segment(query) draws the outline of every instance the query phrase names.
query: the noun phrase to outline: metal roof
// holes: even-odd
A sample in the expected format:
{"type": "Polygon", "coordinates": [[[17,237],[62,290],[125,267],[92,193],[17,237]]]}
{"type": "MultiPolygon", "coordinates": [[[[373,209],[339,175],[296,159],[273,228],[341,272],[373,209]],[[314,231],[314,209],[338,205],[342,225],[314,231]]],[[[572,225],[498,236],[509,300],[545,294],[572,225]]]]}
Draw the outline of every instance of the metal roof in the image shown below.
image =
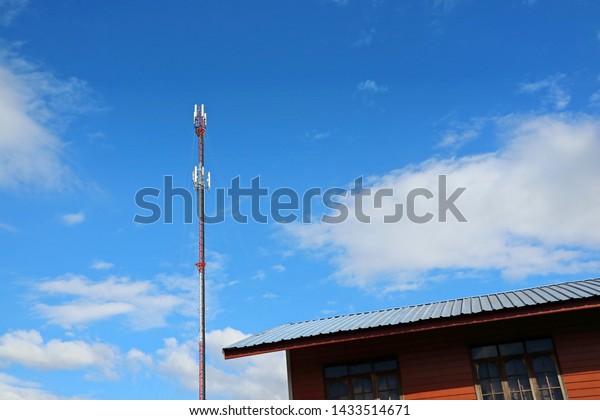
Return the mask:
{"type": "Polygon", "coordinates": [[[244,339],[223,349],[240,349],[298,339],[336,333],[413,323],[421,321],[475,314],[483,312],[491,312],[507,309],[536,306],[556,302],[570,301],[594,297],[600,297],[600,279],[587,280],[563,283],[493,294],[415,305],[375,311],[344,315],[281,325],[244,339]]]}

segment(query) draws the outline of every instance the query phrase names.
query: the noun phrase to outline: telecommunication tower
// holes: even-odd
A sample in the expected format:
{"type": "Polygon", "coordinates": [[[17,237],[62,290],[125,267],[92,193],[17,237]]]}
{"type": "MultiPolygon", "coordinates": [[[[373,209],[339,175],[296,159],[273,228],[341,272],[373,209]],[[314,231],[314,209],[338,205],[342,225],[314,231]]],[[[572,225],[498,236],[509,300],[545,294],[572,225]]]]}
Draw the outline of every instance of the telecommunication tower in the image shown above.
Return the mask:
{"type": "Polygon", "coordinates": [[[205,318],[206,311],[205,286],[205,269],[206,265],[205,256],[205,234],[204,230],[205,216],[205,191],[210,188],[210,172],[205,172],[204,161],[204,136],[206,129],[207,116],[204,110],[204,105],[194,105],[194,126],[198,141],[198,165],[194,167],[192,174],[193,182],[197,197],[198,225],[198,262],[195,264],[198,270],[199,276],[199,333],[198,337],[199,347],[199,400],[206,400],[206,376],[205,331],[206,327],[205,318]]]}

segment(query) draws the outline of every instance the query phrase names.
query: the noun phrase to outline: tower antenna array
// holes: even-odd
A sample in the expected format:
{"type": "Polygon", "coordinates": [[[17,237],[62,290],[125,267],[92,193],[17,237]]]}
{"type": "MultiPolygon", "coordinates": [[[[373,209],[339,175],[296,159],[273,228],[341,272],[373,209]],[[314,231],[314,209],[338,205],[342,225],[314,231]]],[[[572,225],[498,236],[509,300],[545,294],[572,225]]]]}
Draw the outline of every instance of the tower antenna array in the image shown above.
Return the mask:
{"type": "Polygon", "coordinates": [[[198,262],[195,264],[198,270],[199,276],[199,334],[198,338],[199,346],[199,400],[206,400],[206,378],[205,331],[206,327],[205,318],[206,313],[205,298],[205,233],[204,229],[205,217],[205,190],[210,189],[210,172],[205,173],[204,162],[204,136],[206,129],[207,116],[204,110],[204,104],[199,106],[194,104],[194,126],[198,141],[198,165],[194,167],[192,175],[194,187],[197,195],[198,227],[198,262]]]}

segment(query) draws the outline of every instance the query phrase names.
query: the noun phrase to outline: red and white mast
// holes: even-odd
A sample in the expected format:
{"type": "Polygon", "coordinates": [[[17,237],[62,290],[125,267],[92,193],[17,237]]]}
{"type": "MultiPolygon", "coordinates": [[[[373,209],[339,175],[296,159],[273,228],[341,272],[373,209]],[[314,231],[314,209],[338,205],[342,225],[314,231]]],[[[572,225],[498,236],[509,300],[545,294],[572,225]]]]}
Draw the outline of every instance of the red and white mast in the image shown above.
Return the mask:
{"type": "Polygon", "coordinates": [[[199,275],[199,334],[198,338],[199,346],[199,400],[206,400],[206,377],[205,330],[206,326],[205,321],[205,301],[205,268],[206,264],[205,259],[205,234],[204,230],[205,216],[205,190],[210,188],[210,172],[205,175],[204,160],[204,136],[206,128],[207,117],[204,111],[204,105],[194,105],[194,126],[198,141],[198,164],[194,169],[192,175],[195,189],[197,193],[198,211],[198,262],[195,264],[198,269],[199,275]]]}

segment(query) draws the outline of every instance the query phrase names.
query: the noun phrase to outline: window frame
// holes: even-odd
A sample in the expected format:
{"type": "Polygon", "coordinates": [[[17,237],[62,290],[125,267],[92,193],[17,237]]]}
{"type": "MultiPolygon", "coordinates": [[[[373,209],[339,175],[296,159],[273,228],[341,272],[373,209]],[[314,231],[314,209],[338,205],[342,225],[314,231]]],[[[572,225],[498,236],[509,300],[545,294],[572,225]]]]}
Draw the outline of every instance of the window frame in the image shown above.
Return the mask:
{"type": "Polygon", "coordinates": [[[568,399],[567,391],[562,376],[561,371],[556,354],[556,350],[553,339],[546,337],[500,342],[492,344],[473,346],[470,347],[470,355],[477,399],[484,400],[478,373],[478,365],[484,363],[492,363],[496,365],[499,372],[499,378],[501,383],[503,396],[505,400],[511,400],[511,392],[506,371],[506,363],[512,360],[522,360],[526,366],[529,385],[534,400],[543,400],[533,368],[533,362],[537,357],[548,356],[552,361],[556,370],[556,374],[562,395],[564,400],[568,399]],[[526,348],[526,342],[540,340],[549,339],[552,345],[552,350],[533,351],[528,352],[526,348]],[[502,344],[522,343],[524,349],[523,353],[501,356],[499,348],[502,344]],[[497,355],[492,357],[483,357],[475,360],[471,352],[473,349],[487,346],[495,346],[497,355]]]}
{"type": "Polygon", "coordinates": [[[380,391],[379,389],[378,378],[385,375],[394,375],[397,385],[398,398],[400,401],[403,397],[400,376],[400,365],[397,356],[389,356],[387,357],[380,357],[373,359],[364,359],[341,363],[336,363],[326,364],[322,366],[322,373],[326,399],[330,401],[329,392],[329,384],[337,382],[344,381],[348,387],[348,400],[357,401],[354,397],[354,390],[352,384],[353,379],[369,378],[371,382],[373,397],[371,400],[380,400],[379,396],[380,392],[389,392],[388,390],[380,391]],[[369,372],[352,374],[349,373],[350,367],[365,364],[369,364],[373,365],[380,362],[386,362],[393,361],[397,364],[394,369],[375,371],[372,367],[369,372]],[[331,378],[326,378],[325,369],[333,367],[340,367],[345,365],[349,371],[347,375],[331,378]]]}

